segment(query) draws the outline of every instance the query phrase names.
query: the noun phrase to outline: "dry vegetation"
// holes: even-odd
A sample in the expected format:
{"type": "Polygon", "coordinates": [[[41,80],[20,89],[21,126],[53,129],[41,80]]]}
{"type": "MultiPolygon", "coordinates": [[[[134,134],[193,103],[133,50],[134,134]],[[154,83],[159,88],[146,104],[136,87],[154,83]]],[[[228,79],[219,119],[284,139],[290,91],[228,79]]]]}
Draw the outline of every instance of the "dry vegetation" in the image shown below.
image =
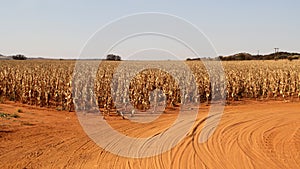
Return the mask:
{"type": "MultiPolygon", "coordinates": [[[[300,61],[233,61],[223,62],[227,83],[226,93],[228,102],[235,102],[225,107],[221,120],[214,133],[209,140],[200,144],[198,140],[209,118],[208,113],[211,107],[201,103],[195,124],[187,135],[171,150],[150,158],[128,158],[113,154],[95,143],[83,129],[75,112],[68,112],[63,110],[74,110],[73,100],[81,108],[86,108],[97,101],[99,106],[107,110],[114,108],[113,99],[123,103],[130,102],[139,109],[149,109],[150,90],[161,89],[164,93],[169,107],[175,106],[175,109],[169,108],[153,122],[147,123],[139,123],[114,116],[106,119],[112,128],[129,137],[141,138],[148,137],[150,142],[157,133],[166,131],[178,116],[179,104],[182,98],[178,89],[186,80],[178,81],[170,74],[174,73],[189,79],[188,73],[175,62],[164,62],[155,64],[166,64],[170,69],[169,74],[160,69],[148,69],[135,74],[133,70],[140,65],[136,62],[127,62],[131,65],[120,66],[123,62],[102,62],[95,78],[86,74],[93,69],[94,61],[82,61],[77,73],[74,61],[41,61],[0,61],[0,168],[129,168],[274,168],[300,168],[300,120],[299,116],[300,104],[296,102],[299,98],[300,88],[300,61]],[[125,81],[130,82],[128,93],[129,100],[122,100],[120,94],[125,94],[125,81]],[[241,105],[236,100],[248,100],[241,105]],[[258,102],[252,100],[268,100],[268,102],[258,102]],[[112,81],[114,75],[118,81],[112,81]],[[87,82],[96,79],[95,83],[87,82]],[[74,74],[77,80],[72,80],[74,74]],[[72,90],[74,84],[78,87],[72,90]],[[82,102],[83,98],[89,102],[82,102]],[[96,93],[92,92],[94,86],[96,93]],[[291,101],[286,103],[282,100],[291,101]],[[50,109],[46,107],[51,107],[56,109],[50,109]],[[72,93],[76,93],[76,98],[72,93]]],[[[198,61],[186,62],[192,71],[198,84],[199,97],[186,98],[186,102],[198,99],[203,102],[211,101],[211,91],[220,90],[221,85],[210,84],[207,72],[203,65],[198,61]]],[[[130,145],[133,149],[137,148],[133,141],[130,145]]],[[[165,145],[172,143],[177,139],[173,139],[165,145]]],[[[115,148],[120,148],[115,144],[110,144],[115,148]]],[[[191,88],[185,91],[197,91],[191,88]]],[[[152,146],[146,151],[153,151],[152,146]]],[[[185,93],[183,97],[192,96],[185,93]]],[[[217,73],[214,78],[218,77],[217,73]]]]}
{"type": "MultiPolygon", "coordinates": [[[[75,61],[43,61],[0,61],[0,98],[5,98],[11,101],[19,101],[26,104],[57,108],[59,110],[74,110],[72,94],[72,79],[74,71],[75,61]]],[[[223,62],[227,82],[226,95],[228,101],[233,101],[242,99],[273,100],[299,100],[300,94],[300,61],[288,61],[243,61],[223,62]]],[[[147,109],[149,106],[149,100],[150,92],[156,89],[161,89],[166,96],[168,106],[175,106],[180,103],[181,99],[180,92],[178,88],[183,82],[176,82],[171,75],[161,70],[155,69],[143,70],[130,81],[129,94],[130,102],[140,109],[147,109]]],[[[116,70],[121,62],[107,61],[100,64],[95,82],[95,86],[87,85],[86,81],[77,81],[77,88],[74,92],[80,93],[83,99],[87,99],[92,101],[96,98],[100,108],[110,109],[114,107],[111,89],[111,85],[115,91],[118,87],[121,92],[125,86],[121,80],[116,84],[112,79],[116,70]],[[92,97],[86,93],[91,93],[91,87],[95,87],[95,91],[96,97],[92,97]]],[[[200,61],[185,62],[192,71],[196,80],[199,94],[199,97],[193,98],[189,98],[190,100],[197,99],[201,101],[207,101],[211,99],[211,90],[218,90],[219,85],[210,85],[209,78],[206,69],[200,61]]],[[[179,73],[185,76],[185,72],[180,71],[181,68],[176,66],[176,62],[171,61],[160,63],[165,64],[167,63],[174,73],[179,73]]],[[[123,67],[121,71],[127,73],[119,74],[118,78],[128,80],[131,71],[123,67]]],[[[89,69],[94,62],[92,61],[86,61],[86,66],[81,69],[89,69]]],[[[83,78],[84,74],[75,73],[76,78],[83,78]]],[[[114,93],[114,99],[118,99],[119,93],[114,93]]],[[[131,65],[138,65],[138,62],[132,62],[131,65]]],[[[127,99],[122,102],[129,102],[127,99]]],[[[196,90],[189,89],[191,92],[196,90]]],[[[84,107],[89,105],[81,105],[84,107]]]]}

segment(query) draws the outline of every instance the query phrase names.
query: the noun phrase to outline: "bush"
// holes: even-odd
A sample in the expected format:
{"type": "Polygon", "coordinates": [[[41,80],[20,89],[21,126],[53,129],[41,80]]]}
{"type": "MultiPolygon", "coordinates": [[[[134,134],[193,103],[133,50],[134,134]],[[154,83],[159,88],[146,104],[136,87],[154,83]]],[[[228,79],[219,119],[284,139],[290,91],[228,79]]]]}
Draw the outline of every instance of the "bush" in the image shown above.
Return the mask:
{"type": "Polygon", "coordinates": [[[295,60],[299,59],[299,56],[297,55],[293,55],[295,56],[291,56],[287,57],[289,61],[295,60]]]}

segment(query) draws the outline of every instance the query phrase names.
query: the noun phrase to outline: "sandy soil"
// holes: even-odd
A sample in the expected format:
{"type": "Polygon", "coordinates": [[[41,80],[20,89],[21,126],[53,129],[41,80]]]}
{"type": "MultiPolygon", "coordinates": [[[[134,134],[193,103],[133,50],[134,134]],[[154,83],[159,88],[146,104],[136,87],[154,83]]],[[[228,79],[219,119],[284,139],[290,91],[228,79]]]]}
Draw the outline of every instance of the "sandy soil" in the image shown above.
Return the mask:
{"type": "MultiPolygon", "coordinates": [[[[280,169],[287,168],[300,168],[300,102],[295,102],[285,103],[280,101],[258,102],[249,101],[241,103],[237,103],[227,106],[221,121],[214,134],[206,143],[200,144],[197,139],[203,126],[203,120],[206,116],[208,111],[208,106],[204,106],[200,108],[198,120],[196,126],[187,137],[174,148],[169,151],[157,156],[149,158],[137,159],[126,158],[117,156],[106,151],[97,146],[84,132],[78,121],[76,114],[73,112],[67,112],[31,106],[10,102],[4,104],[0,104],[0,112],[12,114],[17,113],[20,117],[0,118],[0,168],[99,168],[103,169],[110,168],[219,168],[276,168],[280,169]],[[21,112],[17,112],[20,108],[21,112]]],[[[106,119],[115,129],[128,135],[137,136],[150,135],[165,128],[169,124],[173,122],[177,114],[171,111],[162,116],[154,123],[142,127],[136,123],[131,123],[127,120],[123,120],[119,117],[110,117],[106,119]]]]}

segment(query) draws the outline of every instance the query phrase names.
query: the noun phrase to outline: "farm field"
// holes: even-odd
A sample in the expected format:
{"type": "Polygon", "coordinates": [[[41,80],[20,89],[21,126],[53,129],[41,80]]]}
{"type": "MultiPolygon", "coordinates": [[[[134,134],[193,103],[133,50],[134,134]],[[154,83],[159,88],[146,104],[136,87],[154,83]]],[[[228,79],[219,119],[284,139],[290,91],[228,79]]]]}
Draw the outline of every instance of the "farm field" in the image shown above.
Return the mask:
{"type": "Polygon", "coordinates": [[[0,168],[171,168],[267,168],[300,168],[300,61],[296,60],[292,61],[285,60],[271,61],[230,61],[222,62],[224,70],[224,78],[219,68],[212,77],[200,61],[192,61],[184,62],[193,74],[193,78],[189,76],[187,71],[179,71],[184,69],[177,61],[155,62],[147,62],[167,67],[171,73],[156,69],[146,69],[134,75],[134,71],[141,62],[133,61],[124,61],[120,62],[110,61],[101,62],[100,67],[93,61],[44,60],[10,61],[0,61],[0,168]],[[88,110],[95,105],[102,110],[103,115],[112,128],[126,135],[141,137],[145,135],[153,135],[158,131],[166,130],[168,125],[172,125],[177,116],[183,99],[185,103],[196,102],[200,103],[196,122],[186,137],[172,149],[157,156],[137,159],[118,156],[104,150],[96,145],[87,135],[82,128],[76,115],[75,110],[81,111],[88,110]],[[144,112],[151,108],[152,90],[160,89],[164,94],[154,96],[159,105],[164,101],[167,107],[154,123],[140,125],[125,118],[115,112],[117,108],[128,117],[132,107],[121,107],[130,104],[135,108],[144,112]],[[224,113],[213,135],[204,143],[199,143],[197,139],[206,121],[213,97],[212,92],[218,92],[216,101],[226,98],[224,113]],[[185,92],[181,94],[181,87],[186,81],[177,80],[170,75],[173,73],[196,82],[196,88],[184,88],[185,92]],[[210,78],[218,79],[227,85],[210,83],[210,78]],[[91,72],[96,72],[94,76],[87,76],[91,72]],[[130,85],[126,91],[126,83],[130,85]],[[76,70],[76,65],[82,66],[76,70]],[[218,93],[224,89],[224,93],[218,93]],[[126,97],[121,96],[125,93],[126,97]]]}
{"type": "Polygon", "coordinates": [[[190,95],[197,96],[184,101],[193,101],[197,100],[203,102],[211,100],[212,95],[212,91],[218,92],[224,90],[223,95],[219,98],[225,98],[229,101],[245,99],[264,100],[288,100],[290,101],[299,100],[300,96],[300,61],[289,61],[285,60],[277,61],[239,61],[223,62],[224,73],[218,68],[210,77],[204,65],[199,61],[184,62],[193,74],[198,92],[197,94],[189,94],[197,90],[193,88],[185,88],[185,93],[182,97],[179,88],[183,83],[192,81],[192,77],[185,77],[189,75],[189,71],[184,69],[181,62],[174,61],[156,62],[145,62],[125,61],[125,66],[122,66],[123,62],[115,62],[111,61],[101,62],[99,67],[95,61],[80,61],[76,63],[75,61],[42,61],[0,61],[0,97],[12,101],[18,101],[22,103],[44,107],[53,107],[57,109],[74,111],[73,100],[80,105],[79,110],[89,106],[84,100],[89,100],[90,102],[97,103],[99,108],[112,109],[116,107],[114,101],[130,104],[140,109],[145,110],[149,108],[149,101],[150,92],[156,89],[162,90],[166,96],[166,102],[170,107],[179,104],[183,96],[190,95]],[[140,64],[157,64],[161,67],[166,67],[169,72],[158,69],[148,69],[135,74],[135,69],[138,69],[140,64]],[[219,79],[221,84],[210,84],[210,78],[219,79]],[[186,78],[176,80],[168,73],[180,74],[179,78],[186,78]],[[121,96],[124,92],[129,99],[123,101],[121,96]],[[130,85],[126,86],[126,85],[131,76],[130,85]],[[94,73],[90,79],[86,78],[92,73],[94,73]],[[121,72],[114,77],[116,71],[121,72]],[[226,89],[222,84],[226,82],[226,89]],[[129,87],[128,93],[124,91],[129,87]],[[88,91],[93,89],[94,92],[88,91]]]}

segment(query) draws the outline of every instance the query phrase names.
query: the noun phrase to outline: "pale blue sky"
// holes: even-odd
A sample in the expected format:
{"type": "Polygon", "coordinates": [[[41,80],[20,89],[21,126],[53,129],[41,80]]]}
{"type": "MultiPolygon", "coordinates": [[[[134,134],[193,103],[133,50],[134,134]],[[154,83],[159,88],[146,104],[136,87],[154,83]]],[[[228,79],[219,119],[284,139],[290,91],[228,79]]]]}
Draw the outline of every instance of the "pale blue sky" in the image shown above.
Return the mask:
{"type": "Polygon", "coordinates": [[[261,53],[269,53],[274,51],[273,47],[278,47],[282,50],[300,52],[300,9],[299,11],[300,3],[298,0],[254,0],[248,1],[236,0],[218,1],[214,0],[206,1],[175,1],[153,0],[149,1],[127,0],[118,1],[74,0],[0,0],[0,39],[0,54],[10,55],[20,53],[30,56],[39,56],[61,58],[76,58],[84,44],[94,32],[107,23],[122,16],[140,12],[160,12],[167,13],[181,17],[189,21],[201,29],[208,37],[214,45],[219,55],[227,55],[238,52],[248,52],[256,54],[259,49],[261,53]]]}

